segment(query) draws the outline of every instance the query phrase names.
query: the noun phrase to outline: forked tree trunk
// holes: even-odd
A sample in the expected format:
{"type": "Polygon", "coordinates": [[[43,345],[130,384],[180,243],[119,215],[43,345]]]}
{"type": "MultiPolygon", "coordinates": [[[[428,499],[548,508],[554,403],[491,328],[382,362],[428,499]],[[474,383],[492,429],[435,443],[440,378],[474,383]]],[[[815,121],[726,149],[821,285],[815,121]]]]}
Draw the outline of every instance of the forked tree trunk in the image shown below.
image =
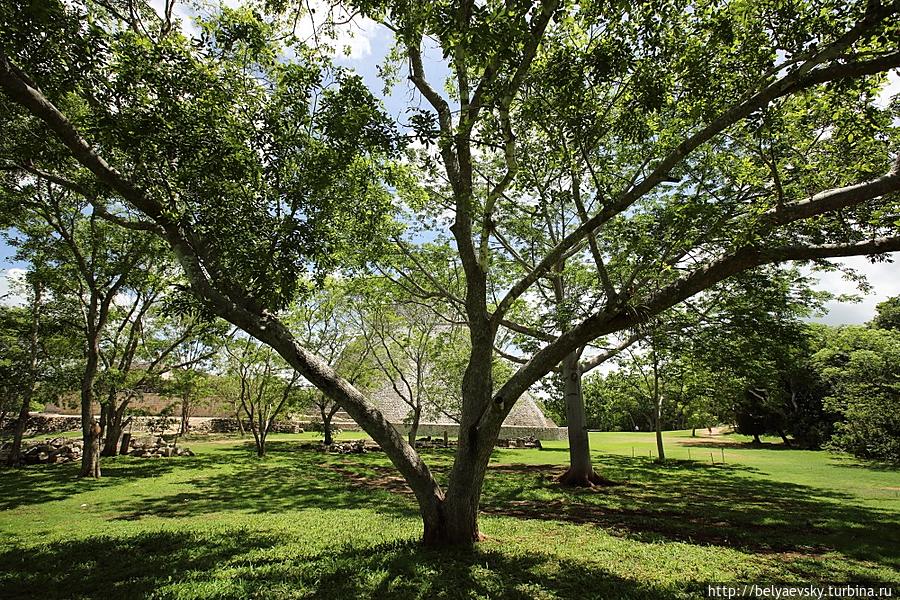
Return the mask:
{"type": "Polygon", "coordinates": [[[481,415],[491,407],[493,386],[491,378],[492,332],[488,329],[480,327],[471,327],[472,350],[462,383],[463,410],[461,416],[459,438],[454,461],[443,502],[432,498],[418,499],[424,523],[424,544],[434,546],[470,546],[483,539],[478,526],[478,516],[481,492],[487,468],[501,425],[501,420],[482,420],[481,415]]]}
{"type": "Polygon", "coordinates": [[[565,400],[568,432],[570,467],[559,479],[560,483],[567,486],[580,487],[590,487],[609,482],[594,472],[590,451],[589,437],[586,423],[585,410],[582,388],[582,376],[578,353],[569,354],[561,365],[565,400]]]}
{"type": "Polygon", "coordinates": [[[323,443],[326,445],[331,445],[334,441],[333,439],[331,422],[336,411],[331,411],[327,410],[324,404],[319,406],[320,414],[322,421],[323,434],[324,438],[323,443]]]}
{"type": "Polygon", "coordinates": [[[107,407],[107,418],[106,429],[104,433],[104,442],[101,456],[111,457],[117,454],[119,447],[119,442],[122,435],[124,414],[130,401],[127,398],[122,401],[122,404],[116,407],[114,403],[107,407]]]}

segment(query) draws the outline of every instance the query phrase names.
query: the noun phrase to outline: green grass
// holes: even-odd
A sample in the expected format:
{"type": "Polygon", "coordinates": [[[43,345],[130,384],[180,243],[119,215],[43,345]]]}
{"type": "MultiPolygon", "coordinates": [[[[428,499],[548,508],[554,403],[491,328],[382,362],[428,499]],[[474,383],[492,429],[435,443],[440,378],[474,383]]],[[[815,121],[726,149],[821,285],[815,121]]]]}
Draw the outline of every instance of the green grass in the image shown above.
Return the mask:
{"type": "MultiPolygon", "coordinates": [[[[691,440],[689,432],[666,432],[668,464],[658,465],[647,456],[656,446],[651,433],[591,434],[598,468],[620,485],[581,492],[561,489],[552,480],[566,464],[565,443],[550,443],[542,450],[495,450],[482,501],[481,529],[489,538],[474,551],[438,552],[417,546],[421,526],[413,502],[381,453],[341,456],[298,450],[297,439],[317,439],[315,434],[273,436],[267,458],[256,459],[250,442],[224,437],[185,442],[198,454],[192,458],[144,460],[125,456],[105,461],[101,481],[78,481],[76,464],[55,465],[0,472],[0,598],[358,598],[701,598],[707,581],[900,581],[900,473],[826,453],[786,450],[775,444],[750,449],[742,436],[691,440]]],[[[445,478],[453,454],[437,450],[427,455],[439,478],[445,478]]]]}

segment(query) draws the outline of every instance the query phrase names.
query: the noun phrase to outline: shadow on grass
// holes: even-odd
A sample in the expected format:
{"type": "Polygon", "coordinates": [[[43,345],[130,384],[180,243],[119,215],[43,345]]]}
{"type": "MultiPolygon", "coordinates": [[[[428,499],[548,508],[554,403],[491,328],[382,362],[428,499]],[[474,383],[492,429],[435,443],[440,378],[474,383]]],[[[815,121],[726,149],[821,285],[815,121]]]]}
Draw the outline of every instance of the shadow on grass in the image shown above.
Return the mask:
{"type": "Polygon", "coordinates": [[[900,464],[881,462],[854,457],[848,454],[842,454],[832,453],[832,464],[839,467],[890,472],[898,474],[898,480],[900,480],[900,464]]]}
{"type": "Polygon", "coordinates": [[[554,480],[563,470],[559,466],[511,465],[489,471],[482,499],[483,512],[525,518],[591,524],[613,533],[642,541],[678,541],[726,546],[756,552],[786,552],[816,555],[833,550],[858,560],[870,560],[900,566],[900,522],[896,514],[855,505],[855,498],[835,491],[767,480],[753,475],[755,468],[739,465],[710,465],[692,461],[669,461],[661,466],[644,459],[605,455],[597,466],[604,475],[625,485],[585,490],[562,488],[554,480]]]}
{"type": "MultiPolygon", "coordinates": [[[[755,476],[759,470],[743,465],[711,465],[694,461],[670,461],[661,465],[647,459],[604,455],[597,466],[601,473],[621,485],[587,490],[564,488],[555,481],[564,468],[557,465],[491,465],[480,502],[484,513],[531,519],[590,524],[614,534],[645,542],[672,541],[716,545],[763,553],[790,553],[816,556],[834,550],[850,558],[900,566],[900,522],[897,515],[857,505],[854,497],[831,490],[778,482],[755,476]]],[[[383,454],[335,455],[300,449],[293,442],[271,442],[268,458],[260,461],[252,457],[250,447],[236,446],[217,450],[215,460],[229,467],[209,477],[198,464],[198,477],[189,482],[192,491],[135,500],[118,519],[135,520],[146,516],[183,517],[227,511],[266,513],[310,508],[333,509],[369,508],[383,514],[416,518],[417,508],[409,488],[383,454]]],[[[445,481],[451,455],[429,457],[438,481],[445,481]]]]}
{"type": "Polygon", "coordinates": [[[592,564],[531,553],[507,555],[487,547],[470,550],[436,550],[423,548],[413,541],[401,541],[356,548],[349,547],[310,552],[282,537],[240,530],[215,534],[152,532],[121,538],[59,542],[42,547],[0,551],[0,595],[4,598],[206,598],[412,598],[587,598],[660,599],[673,597],[674,589],[654,587],[621,578],[592,564]]]}
{"type": "Polygon", "coordinates": [[[335,470],[322,467],[326,464],[346,462],[343,457],[309,450],[300,450],[295,442],[279,441],[267,443],[267,457],[259,460],[254,454],[252,444],[218,449],[211,459],[220,469],[211,475],[202,468],[197,470],[198,477],[186,481],[192,491],[145,498],[135,498],[127,512],[116,518],[123,520],[137,520],[147,516],[162,517],[187,517],[224,511],[240,511],[254,513],[273,513],[311,508],[319,508],[328,510],[366,508],[387,514],[408,517],[419,514],[414,503],[388,490],[376,489],[360,489],[335,470]]]}
{"type": "Polygon", "coordinates": [[[98,480],[78,477],[80,461],[57,464],[31,465],[26,467],[0,469],[0,511],[24,506],[65,499],[77,493],[118,485],[123,482],[158,477],[179,469],[188,468],[201,470],[215,461],[207,457],[194,456],[152,459],[126,457],[104,458],[101,462],[102,477],[98,480]]]}

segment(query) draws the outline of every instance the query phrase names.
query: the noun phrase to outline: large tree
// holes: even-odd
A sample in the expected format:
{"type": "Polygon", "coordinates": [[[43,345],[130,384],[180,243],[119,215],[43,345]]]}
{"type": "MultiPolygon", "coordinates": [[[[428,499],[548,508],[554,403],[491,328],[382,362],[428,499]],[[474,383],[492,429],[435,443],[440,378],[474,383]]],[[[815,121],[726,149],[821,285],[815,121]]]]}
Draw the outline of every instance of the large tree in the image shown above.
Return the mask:
{"type": "Polygon", "coordinates": [[[355,7],[394,30],[411,81],[428,105],[417,117],[420,132],[438,143],[441,176],[447,180],[453,242],[465,277],[461,306],[472,347],[463,379],[459,445],[444,489],[422,459],[360,392],[300,344],[277,316],[305,274],[361,258],[353,249],[377,250],[389,195],[378,179],[394,179],[383,158],[394,148],[392,131],[359,79],[323,66],[298,47],[293,60],[279,61],[270,39],[286,39],[250,10],[229,10],[203,23],[204,37],[191,45],[166,18],[141,20],[136,10],[117,21],[96,4],[11,2],[1,8],[0,89],[4,91],[3,124],[28,139],[9,157],[25,173],[31,164],[90,182],[118,199],[112,204],[96,200],[94,211],[126,227],[152,231],[169,243],[196,294],[216,313],[275,349],[297,371],[336,400],[382,447],[413,489],[424,521],[424,540],[433,544],[470,544],[480,538],[477,515],[485,472],[501,424],[521,394],[577,349],[603,336],[633,327],[719,281],[761,264],[900,251],[894,215],[900,170],[890,164],[895,135],[890,114],[872,104],[887,70],[899,65],[897,3],[833,1],[815,8],[780,2],[564,4],[548,0],[538,3],[364,2],[355,7]],[[511,279],[492,269],[496,231],[503,225],[502,198],[517,174],[515,115],[541,89],[560,89],[571,98],[572,115],[546,114],[549,119],[586,117],[596,144],[589,152],[592,192],[602,198],[584,221],[539,257],[527,274],[511,279]],[[540,348],[499,387],[490,377],[495,337],[514,307],[563,257],[584,249],[595,232],[605,232],[624,278],[611,286],[595,311],[540,348]],[[453,74],[441,92],[426,76],[421,50],[426,36],[439,44],[453,74]],[[482,177],[475,161],[501,159],[499,177],[482,177]],[[586,97],[603,100],[604,111],[579,111],[586,97]],[[542,64],[555,65],[560,78],[538,71],[542,64]]]}

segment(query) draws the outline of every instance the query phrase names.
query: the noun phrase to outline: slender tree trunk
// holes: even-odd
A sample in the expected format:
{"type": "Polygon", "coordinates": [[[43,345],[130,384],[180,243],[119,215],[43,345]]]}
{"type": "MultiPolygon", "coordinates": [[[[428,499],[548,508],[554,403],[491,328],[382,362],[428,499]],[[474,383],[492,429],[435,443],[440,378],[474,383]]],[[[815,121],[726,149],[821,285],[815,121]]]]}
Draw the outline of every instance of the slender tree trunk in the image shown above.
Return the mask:
{"type": "Polygon", "coordinates": [[[180,426],[178,434],[183,435],[187,433],[189,428],[190,400],[190,392],[185,392],[182,397],[180,426]]]}
{"type": "Polygon", "coordinates": [[[101,439],[105,433],[107,426],[109,407],[108,401],[106,402],[101,402],[100,407],[99,425],[100,429],[101,439]]]}
{"type": "Polygon", "coordinates": [[[415,444],[421,416],[421,405],[417,405],[413,410],[413,416],[410,425],[410,429],[408,433],[408,443],[415,448],[415,444]]]}
{"type": "Polygon", "coordinates": [[[11,466],[17,466],[20,460],[22,439],[28,422],[31,403],[37,383],[37,367],[40,336],[40,312],[42,297],[42,285],[35,280],[32,284],[33,293],[31,329],[29,343],[29,354],[28,381],[22,393],[22,402],[14,431],[12,446],[6,462],[11,466]]]}
{"type": "Polygon", "coordinates": [[[91,424],[90,435],[90,456],[91,454],[90,471],[89,476],[98,479],[101,477],[100,464],[100,442],[102,433],[99,424],[95,419],[91,424]]]}
{"type": "MultiPolygon", "coordinates": [[[[661,427],[661,420],[659,412],[661,407],[658,408],[656,425],[655,429],[656,439],[658,454],[658,461],[663,463],[666,459],[665,452],[661,427]]],[[[660,396],[660,401],[658,405],[662,403],[662,396],[660,396]]]]}
{"type": "Polygon", "coordinates": [[[658,361],[654,350],[653,363],[653,377],[654,375],[653,389],[655,404],[654,423],[658,455],[657,462],[665,462],[666,458],[662,434],[662,420],[664,396],[660,389],[659,382],[659,376],[658,361]]]}
{"type": "Polygon", "coordinates": [[[579,363],[579,357],[577,352],[572,352],[562,363],[562,374],[564,385],[564,394],[568,431],[570,467],[559,479],[563,485],[577,487],[591,487],[596,484],[607,483],[593,469],[590,451],[589,437],[586,422],[584,401],[582,391],[581,369],[579,363]]]}
{"type": "Polygon", "coordinates": [[[240,413],[240,408],[236,412],[236,418],[239,430],[240,435],[242,438],[246,436],[246,431],[244,426],[242,417],[240,413]]]}
{"type": "Polygon", "coordinates": [[[20,461],[22,440],[29,418],[29,412],[34,385],[30,385],[23,392],[22,403],[19,412],[18,418],[15,425],[12,446],[9,454],[7,458],[7,466],[18,466],[20,461]]]}
{"type": "Polygon", "coordinates": [[[333,442],[333,439],[331,423],[334,413],[335,412],[328,411],[325,404],[321,404],[319,407],[322,424],[324,438],[323,443],[330,446],[333,442]]]}

